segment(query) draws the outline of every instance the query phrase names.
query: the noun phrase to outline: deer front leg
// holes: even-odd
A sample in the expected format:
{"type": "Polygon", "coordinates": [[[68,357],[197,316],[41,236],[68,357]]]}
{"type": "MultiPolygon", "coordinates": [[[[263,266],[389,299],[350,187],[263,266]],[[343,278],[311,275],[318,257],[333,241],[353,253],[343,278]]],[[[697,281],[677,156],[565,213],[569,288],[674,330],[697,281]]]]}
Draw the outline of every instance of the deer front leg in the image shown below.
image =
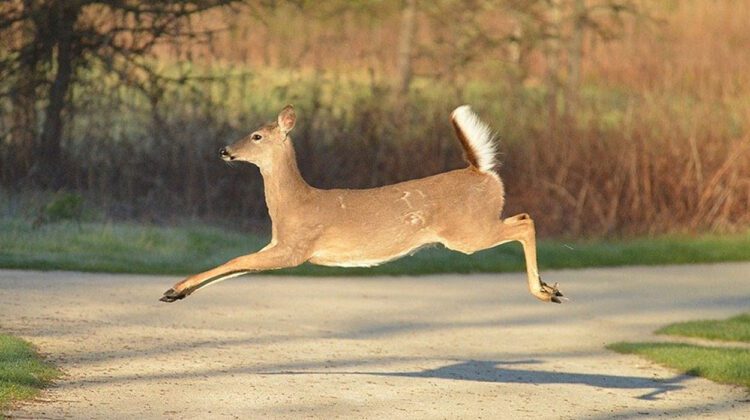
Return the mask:
{"type": "Polygon", "coordinates": [[[501,237],[507,241],[517,240],[521,243],[523,247],[527,271],[528,285],[529,290],[534,296],[543,301],[548,301],[559,303],[566,299],[558,289],[557,283],[551,286],[543,282],[538,272],[537,261],[534,222],[528,214],[522,213],[502,220],[501,237]]]}
{"type": "Polygon", "coordinates": [[[191,276],[177,283],[170,289],[166,291],[160,300],[164,302],[172,302],[185,298],[200,288],[212,283],[247,273],[277,269],[297,266],[306,260],[307,256],[304,252],[286,247],[276,246],[270,248],[266,248],[256,253],[239,257],[210,270],[191,276]]]}

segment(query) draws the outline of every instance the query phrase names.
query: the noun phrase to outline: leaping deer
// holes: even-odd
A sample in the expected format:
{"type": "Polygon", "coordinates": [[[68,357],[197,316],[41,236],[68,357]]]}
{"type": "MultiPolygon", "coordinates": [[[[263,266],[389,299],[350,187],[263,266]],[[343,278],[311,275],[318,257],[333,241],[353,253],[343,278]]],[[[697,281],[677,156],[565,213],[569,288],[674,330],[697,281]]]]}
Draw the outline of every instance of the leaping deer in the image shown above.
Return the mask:
{"type": "Polygon", "coordinates": [[[248,273],[296,266],[306,262],[325,266],[358,267],[373,266],[405,256],[426,245],[439,243],[450,249],[468,254],[512,241],[522,242],[525,257],[529,289],[532,295],[543,301],[560,303],[563,296],[555,285],[551,286],[541,281],[537,267],[534,222],[526,213],[500,219],[504,203],[504,185],[495,171],[495,145],[491,130],[465,105],[455,109],[451,115],[452,124],[470,165],[466,168],[377,188],[356,190],[344,189],[323,190],[312,187],[305,182],[299,172],[290,135],[297,117],[292,106],[287,106],[278,114],[277,122],[265,125],[232,145],[219,149],[220,157],[226,161],[243,161],[258,165],[264,180],[265,195],[272,224],[272,238],[270,243],[258,252],[236,258],[215,268],[186,278],[167,290],[160,300],[170,302],[182,299],[208,284],[248,273]]]}

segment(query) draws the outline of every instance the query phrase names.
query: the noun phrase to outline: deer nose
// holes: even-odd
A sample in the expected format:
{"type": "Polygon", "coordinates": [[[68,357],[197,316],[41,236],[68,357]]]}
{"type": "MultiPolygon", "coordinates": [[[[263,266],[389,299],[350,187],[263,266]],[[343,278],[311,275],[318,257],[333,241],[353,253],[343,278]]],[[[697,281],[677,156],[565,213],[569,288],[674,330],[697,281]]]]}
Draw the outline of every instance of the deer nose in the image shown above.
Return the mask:
{"type": "Polygon", "coordinates": [[[229,153],[226,148],[227,147],[223,147],[219,149],[219,154],[221,158],[226,158],[230,157],[229,153]]]}

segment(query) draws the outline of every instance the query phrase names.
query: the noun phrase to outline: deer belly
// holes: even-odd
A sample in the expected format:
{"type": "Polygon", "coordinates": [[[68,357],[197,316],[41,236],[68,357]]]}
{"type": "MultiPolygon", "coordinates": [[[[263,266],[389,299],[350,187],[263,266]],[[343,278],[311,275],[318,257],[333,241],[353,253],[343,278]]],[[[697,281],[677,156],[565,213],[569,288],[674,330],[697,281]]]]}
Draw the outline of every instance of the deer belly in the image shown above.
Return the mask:
{"type": "Polygon", "coordinates": [[[370,237],[362,241],[340,241],[325,243],[319,243],[309,261],[314,264],[329,266],[350,267],[371,267],[415,253],[419,249],[435,241],[425,241],[421,238],[413,237],[398,240],[392,237],[387,239],[370,237]]]}
{"type": "Polygon", "coordinates": [[[426,244],[401,251],[397,253],[384,253],[380,255],[369,255],[362,253],[329,253],[325,251],[316,252],[309,261],[314,264],[326,266],[347,267],[373,267],[391,261],[398,259],[407,255],[411,255],[421,249],[432,244],[426,244]]]}

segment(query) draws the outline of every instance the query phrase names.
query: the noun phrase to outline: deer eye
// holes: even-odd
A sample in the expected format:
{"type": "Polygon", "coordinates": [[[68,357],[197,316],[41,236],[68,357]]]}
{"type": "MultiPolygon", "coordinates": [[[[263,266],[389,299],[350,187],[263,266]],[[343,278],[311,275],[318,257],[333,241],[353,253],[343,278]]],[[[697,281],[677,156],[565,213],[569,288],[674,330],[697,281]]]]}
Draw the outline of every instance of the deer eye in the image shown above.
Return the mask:
{"type": "Polygon", "coordinates": [[[258,141],[262,139],[262,137],[261,135],[256,133],[257,134],[253,134],[251,138],[255,141],[258,141]]]}

